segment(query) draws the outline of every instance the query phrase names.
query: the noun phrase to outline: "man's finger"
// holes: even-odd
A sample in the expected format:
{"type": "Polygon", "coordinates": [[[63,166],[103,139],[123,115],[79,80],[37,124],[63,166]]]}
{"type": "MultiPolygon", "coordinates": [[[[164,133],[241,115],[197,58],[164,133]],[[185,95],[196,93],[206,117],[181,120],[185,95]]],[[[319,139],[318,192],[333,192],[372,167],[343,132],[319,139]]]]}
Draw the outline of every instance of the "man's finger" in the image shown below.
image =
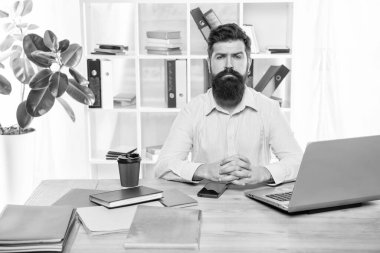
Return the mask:
{"type": "Polygon", "coordinates": [[[240,179],[239,178],[235,176],[231,175],[222,175],[220,176],[218,181],[221,182],[230,182],[236,180],[240,179]]]}
{"type": "Polygon", "coordinates": [[[244,162],[241,160],[233,160],[223,165],[222,168],[224,170],[228,170],[228,167],[234,166],[238,166],[240,169],[251,170],[251,167],[249,163],[244,162]]]}
{"type": "Polygon", "coordinates": [[[240,158],[238,156],[236,153],[235,155],[233,155],[229,157],[222,159],[221,163],[220,161],[220,166],[222,166],[227,163],[240,158]]]}
{"type": "Polygon", "coordinates": [[[238,157],[239,159],[247,163],[251,163],[250,162],[248,158],[244,156],[239,154],[238,157]]]}
{"type": "Polygon", "coordinates": [[[245,182],[241,180],[234,180],[230,182],[233,184],[238,185],[245,186],[245,182]]]}
{"type": "Polygon", "coordinates": [[[235,171],[230,174],[231,175],[241,178],[250,178],[252,175],[250,171],[244,170],[240,170],[242,171],[235,171]]]}

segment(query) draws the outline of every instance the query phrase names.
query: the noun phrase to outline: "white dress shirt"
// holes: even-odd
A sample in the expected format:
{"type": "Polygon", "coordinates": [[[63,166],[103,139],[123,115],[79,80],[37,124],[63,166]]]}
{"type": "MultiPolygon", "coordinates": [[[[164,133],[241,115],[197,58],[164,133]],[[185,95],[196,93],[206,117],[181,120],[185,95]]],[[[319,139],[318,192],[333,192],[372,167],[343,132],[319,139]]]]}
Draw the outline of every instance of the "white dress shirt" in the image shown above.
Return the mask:
{"type": "Polygon", "coordinates": [[[155,170],[156,177],[178,181],[191,182],[196,169],[202,164],[215,162],[233,155],[239,154],[248,158],[252,166],[263,166],[267,168],[276,184],[296,179],[302,157],[302,151],[295,139],[287,121],[284,117],[277,102],[246,86],[242,100],[231,114],[216,104],[211,88],[206,93],[196,97],[180,111],[173,124],[161,151],[155,170]],[[271,163],[271,148],[278,161],[271,163]],[[191,151],[191,159],[187,158],[191,151]]]}

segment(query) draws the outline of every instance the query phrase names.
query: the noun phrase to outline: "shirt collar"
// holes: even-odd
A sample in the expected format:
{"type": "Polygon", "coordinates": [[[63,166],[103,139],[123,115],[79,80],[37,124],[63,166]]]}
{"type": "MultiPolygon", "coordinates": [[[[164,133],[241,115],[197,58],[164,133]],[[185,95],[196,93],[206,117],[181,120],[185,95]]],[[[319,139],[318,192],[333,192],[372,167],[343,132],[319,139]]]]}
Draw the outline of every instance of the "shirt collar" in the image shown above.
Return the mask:
{"type": "MultiPolygon", "coordinates": [[[[237,113],[242,111],[247,107],[251,108],[257,111],[258,108],[257,103],[257,99],[253,90],[252,89],[245,86],[244,92],[242,100],[237,106],[235,109],[233,114],[237,113]]],[[[214,109],[223,112],[227,113],[227,111],[222,108],[218,105],[217,104],[213,96],[212,92],[212,88],[210,88],[207,92],[207,101],[206,105],[205,116],[209,115],[214,109]]]]}

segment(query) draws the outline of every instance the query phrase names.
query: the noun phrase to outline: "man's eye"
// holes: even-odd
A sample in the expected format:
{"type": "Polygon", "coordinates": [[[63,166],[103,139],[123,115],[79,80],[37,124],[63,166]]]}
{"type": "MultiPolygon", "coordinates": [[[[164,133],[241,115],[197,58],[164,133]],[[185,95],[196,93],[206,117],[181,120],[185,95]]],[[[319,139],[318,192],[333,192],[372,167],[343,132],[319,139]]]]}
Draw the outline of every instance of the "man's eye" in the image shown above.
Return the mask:
{"type": "Polygon", "coordinates": [[[235,55],[235,58],[240,59],[243,57],[242,54],[239,54],[235,55]]]}
{"type": "Polygon", "coordinates": [[[217,58],[215,59],[219,59],[217,60],[222,59],[225,57],[223,55],[219,55],[215,57],[217,58]]]}

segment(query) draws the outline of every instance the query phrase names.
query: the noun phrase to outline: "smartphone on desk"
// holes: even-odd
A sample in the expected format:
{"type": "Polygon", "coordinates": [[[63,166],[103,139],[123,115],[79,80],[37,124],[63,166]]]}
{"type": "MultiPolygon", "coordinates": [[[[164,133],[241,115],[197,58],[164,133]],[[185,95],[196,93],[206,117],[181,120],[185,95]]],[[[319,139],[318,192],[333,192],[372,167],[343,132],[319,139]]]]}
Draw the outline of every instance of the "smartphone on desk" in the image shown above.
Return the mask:
{"type": "Polygon", "coordinates": [[[227,189],[228,185],[227,183],[210,182],[206,184],[197,194],[198,197],[217,198],[219,198],[224,192],[227,189]]]}

